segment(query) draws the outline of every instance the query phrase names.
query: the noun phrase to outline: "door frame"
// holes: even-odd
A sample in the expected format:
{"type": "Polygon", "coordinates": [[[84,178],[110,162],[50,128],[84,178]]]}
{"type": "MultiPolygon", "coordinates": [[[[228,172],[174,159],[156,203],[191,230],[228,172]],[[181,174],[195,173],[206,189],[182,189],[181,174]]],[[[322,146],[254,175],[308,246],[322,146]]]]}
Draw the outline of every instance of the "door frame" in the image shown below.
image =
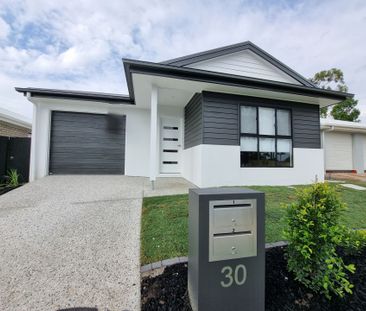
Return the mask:
{"type": "Polygon", "coordinates": [[[183,139],[183,118],[178,116],[160,116],[159,119],[159,153],[158,160],[159,158],[158,168],[158,172],[159,176],[163,177],[166,176],[181,176],[182,172],[183,164],[182,166],[183,152],[183,148],[184,144],[183,139]],[[177,172],[169,173],[162,173],[161,171],[162,155],[163,151],[162,140],[162,134],[163,120],[176,120],[179,127],[180,134],[178,135],[180,144],[178,146],[178,168],[177,172]]]}

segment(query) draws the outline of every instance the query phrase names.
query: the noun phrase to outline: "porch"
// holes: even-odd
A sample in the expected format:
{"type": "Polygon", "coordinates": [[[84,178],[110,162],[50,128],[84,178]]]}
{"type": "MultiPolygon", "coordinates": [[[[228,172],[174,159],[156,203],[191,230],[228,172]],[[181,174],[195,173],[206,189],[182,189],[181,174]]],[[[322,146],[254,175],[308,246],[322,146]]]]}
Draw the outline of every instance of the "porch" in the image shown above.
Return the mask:
{"type": "Polygon", "coordinates": [[[144,184],[143,193],[143,197],[149,197],[166,196],[171,195],[188,194],[190,188],[197,188],[197,186],[191,183],[185,179],[180,177],[157,177],[154,185],[154,189],[152,190],[150,181],[146,177],[144,184]]]}

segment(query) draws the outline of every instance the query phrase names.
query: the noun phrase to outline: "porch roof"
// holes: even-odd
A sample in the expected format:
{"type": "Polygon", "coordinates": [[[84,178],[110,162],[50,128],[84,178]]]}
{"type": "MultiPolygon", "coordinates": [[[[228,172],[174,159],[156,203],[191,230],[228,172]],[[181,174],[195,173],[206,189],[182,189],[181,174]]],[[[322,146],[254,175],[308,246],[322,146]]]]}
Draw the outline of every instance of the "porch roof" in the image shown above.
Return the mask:
{"type": "Polygon", "coordinates": [[[313,86],[298,85],[256,78],[239,76],[225,73],[211,72],[203,70],[151,62],[129,59],[123,59],[124,66],[128,88],[131,99],[135,100],[134,84],[133,75],[143,75],[155,77],[162,77],[190,81],[202,82],[207,83],[242,88],[267,91],[298,96],[305,96],[311,98],[317,98],[321,107],[332,105],[344,100],[347,98],[352,98],[353,94],[330,90],[323,89],[313,86]]]}

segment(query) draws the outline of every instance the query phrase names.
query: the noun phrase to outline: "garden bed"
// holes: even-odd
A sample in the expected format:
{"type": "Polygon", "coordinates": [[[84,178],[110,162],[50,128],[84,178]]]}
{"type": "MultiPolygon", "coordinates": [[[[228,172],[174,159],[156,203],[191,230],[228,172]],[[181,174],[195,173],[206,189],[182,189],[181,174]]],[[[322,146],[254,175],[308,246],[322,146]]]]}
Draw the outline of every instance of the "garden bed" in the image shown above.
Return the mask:
{"type": "Polygon", "coordinates": [[[0,195],[2,195],[6,193],[19,187],[21,186],[12,187],[10,186],[0,186],[0,195]]]}
{"type": "MultiPolygon", "coordinates": [[[[295,280],[292,274],[287,271],[286,262],[284,255],[285,247],[277,247],[266,250],[266,310],[274,311],[275,310],[336,310],[358,310],[356,311],[366,310],[366,248],[357,255],[346,255],[340,250],[339,252],[346,264],[353,263],[356,265],[356,273],[350,276],[350,281],[354,284],[353,295],[348,295],[343,299],[334,296],[330,301],[323,296],[313,293],[295,280]]],[[[142,281],[141,288],[142,310],[175,310],[180,311],[191,310],[187,290],[187,264],[182,263],[167,267],[162,274],[155,277],[145,277],[142,281]]]]}

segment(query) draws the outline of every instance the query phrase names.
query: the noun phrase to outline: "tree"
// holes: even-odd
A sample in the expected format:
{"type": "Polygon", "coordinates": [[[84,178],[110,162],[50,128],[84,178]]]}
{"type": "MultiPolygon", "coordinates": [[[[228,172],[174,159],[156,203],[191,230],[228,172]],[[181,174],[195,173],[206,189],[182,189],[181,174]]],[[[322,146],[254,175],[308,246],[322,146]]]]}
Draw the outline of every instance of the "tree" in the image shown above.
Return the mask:
{"type": "MultiPolygon", "coordinates": [[[[317,73],[309,80],[318,86],[324,89],[335,90],[342,92],[348,92],[348,88],[344,80],[344,75],[341,69],[333,68],[329,70],[324,70],[317,73]]],[[[358,118],[360,114],[360,110],[356,108],[358,101],[352,98],[347,98],[347,99],[333,106],[329,114],[335,119],[340,120],[359,122],[358,118]]],[[[324,107],[320,109],[320,116],[324,118],[328,116],[328,107],[324,107]]]]}
{"type": "Polygon", "coordinates": [[[355,108],[357,106],[358,102],[358,101],[351,98],[347,98],[347,99],[338,104],[334,105],[331,111],[331,115],[332,115],[334,119],[339,120],[358,122],[359,122],[358,118],[360,114],[360,113],[359,109],[355,108]]]}

